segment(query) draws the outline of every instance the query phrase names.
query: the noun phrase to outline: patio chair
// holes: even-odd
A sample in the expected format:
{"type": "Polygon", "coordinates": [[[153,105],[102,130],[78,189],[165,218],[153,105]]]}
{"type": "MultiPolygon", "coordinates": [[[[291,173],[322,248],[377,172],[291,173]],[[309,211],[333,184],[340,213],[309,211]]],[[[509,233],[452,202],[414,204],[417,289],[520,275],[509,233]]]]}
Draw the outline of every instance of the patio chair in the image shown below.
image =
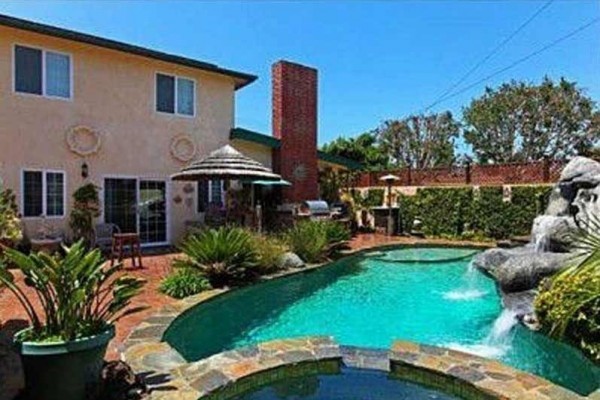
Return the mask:
{"type": "Polygon", "coordinates": [[[112,246],[113,234],[117,233],[121,233],[120,229],[116,224],[110,223],[104,223],[102,224],[97,224],[95,228],[94,246],[99,248],[103,252],[107,252],[111,250],[112,246]]]}

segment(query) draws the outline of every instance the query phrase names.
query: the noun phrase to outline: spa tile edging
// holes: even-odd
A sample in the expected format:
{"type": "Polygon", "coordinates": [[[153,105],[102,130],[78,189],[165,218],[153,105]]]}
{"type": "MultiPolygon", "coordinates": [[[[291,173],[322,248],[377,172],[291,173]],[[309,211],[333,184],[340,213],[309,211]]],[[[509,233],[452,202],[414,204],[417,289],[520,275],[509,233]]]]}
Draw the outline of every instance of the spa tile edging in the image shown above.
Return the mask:
{"type": "Polygon", "coordinates": [[[482,399],[549,400],[570,400],[595,399],[595,397],[584,397],[577,394],[537,376],[510,367],[497,361],[449,349],[403,341],[395,341],[392,347],[390,355],[390,366],[392,375],[415,383],[428,385],[467,399],[482,399]]]}

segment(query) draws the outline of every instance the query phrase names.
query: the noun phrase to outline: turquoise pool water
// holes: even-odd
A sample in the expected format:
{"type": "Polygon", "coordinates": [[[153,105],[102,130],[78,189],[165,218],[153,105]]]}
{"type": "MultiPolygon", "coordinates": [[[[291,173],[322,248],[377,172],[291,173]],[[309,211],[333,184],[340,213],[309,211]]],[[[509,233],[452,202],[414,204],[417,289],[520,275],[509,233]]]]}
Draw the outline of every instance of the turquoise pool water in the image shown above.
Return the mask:
{"type": "Polygon", "coordinates": [[[225,350],[273,339],[312,335],[332,335],[340,344],[378,348],[389,348],[394,339],[400,339],[449,347],[497,359],[523,370],[537,374],[585,395],[594,390],[600,381],[600,371],[572,348],[515,325],[513,316],[503,313],[493,281],[468,266],[474,250],[427,248],[411,248],[369,253],[341,260],[321,269],[237,290],[194,308],[175,320],[166,333],[164,338],[189,361],[200,359],[225,350]]]}

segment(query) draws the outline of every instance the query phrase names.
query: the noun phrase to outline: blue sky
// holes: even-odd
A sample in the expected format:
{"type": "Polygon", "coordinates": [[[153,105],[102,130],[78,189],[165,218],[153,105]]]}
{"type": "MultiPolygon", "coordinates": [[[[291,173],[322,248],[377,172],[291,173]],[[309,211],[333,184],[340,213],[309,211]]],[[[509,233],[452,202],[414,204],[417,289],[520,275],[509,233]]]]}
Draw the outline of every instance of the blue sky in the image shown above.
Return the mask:
{"type": "MultiPolygon", "coordinates": [[[[270,65],[281,58],[315,66],[320,72],[319,131],[321,144],[341,135],[352,136],[374,128],[384,119],[399,118],[422,110],[544,4],[546,0],[468,1],[438,0],[382,2],[368,1],[245,2],[161,1],[4,1],[0,5],[0,12],[207,61],[258,75],[260,80],[238,92],[236,100],[236,125],[267,133],[271,132],[271,98],[270,65]]],[[[546,74],[555,79],[563,76],[576,81],[600,102],[600,22],[538,56],[435,107],[433,111],[450,110],[459,116],[462,107],[483,91],[485,85],[495,85],[511,79],[538,81],[546,74]]],[[[461,87],[482,78],[566,34],[600,15],[600,0],[556,0],[502,50],[471,76],[461,87]]]]}

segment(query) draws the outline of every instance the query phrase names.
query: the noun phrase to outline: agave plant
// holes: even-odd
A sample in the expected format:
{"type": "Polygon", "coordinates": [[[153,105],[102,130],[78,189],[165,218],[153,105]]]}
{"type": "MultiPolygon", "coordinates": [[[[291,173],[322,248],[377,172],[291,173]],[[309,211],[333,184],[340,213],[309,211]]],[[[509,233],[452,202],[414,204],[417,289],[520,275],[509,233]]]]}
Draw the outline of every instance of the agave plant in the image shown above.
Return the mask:
{"type": "Polygon", "coordinates": [[[199,270],[207,279],[212,287],[221,287],[233,284],[238,284],[252,278],[256,275],[255,270],[257,263],[257,254],[252,243],[252,235],[249,231],[236,227],[223,227],[216,229],[209,229],[189,236],[180,247],[186,257],[175,261],[175,267],[191,268],[199,270]]]}
{"type": "Polygon", "coordinates": [[[43,253],[27,255],[13,249],[7,249],[5,255],[8,261],[22,271],[26,285],[34,289],[35,295],[41,306],[41,310],[35,306],[34,302],[16,282],[13,273],[0,264],[0,282],[5,284],[7,288],[11,290],[26,312],[31,324],[31,329],[27,332],[27,336],[19,339],[36,341],[53,340],[61,340],[68,341],[97,334],[103,331],[120,318],[140,310],[142,308],[129,308],[132,298],[138,294],[145,283],[139,278],[117,275],[123,268],[122,264],[105,266],[100,250],[87,251],[81,240],[71,247],[64,247],[65,257],[56,257],[43,253]]]}
{"type": "Polygon", "coordinates": [[[542,323],[550,335],[558,339],[566,340],[581,348],[593,360],[600,361],[600,220],[596,217],[592,217],[582,224],[581,229],[575,236],[574,249],[576,254],[572,261],[572,265],[543,284],[541,290],[536,299],[536,312],[542,323]]]}

